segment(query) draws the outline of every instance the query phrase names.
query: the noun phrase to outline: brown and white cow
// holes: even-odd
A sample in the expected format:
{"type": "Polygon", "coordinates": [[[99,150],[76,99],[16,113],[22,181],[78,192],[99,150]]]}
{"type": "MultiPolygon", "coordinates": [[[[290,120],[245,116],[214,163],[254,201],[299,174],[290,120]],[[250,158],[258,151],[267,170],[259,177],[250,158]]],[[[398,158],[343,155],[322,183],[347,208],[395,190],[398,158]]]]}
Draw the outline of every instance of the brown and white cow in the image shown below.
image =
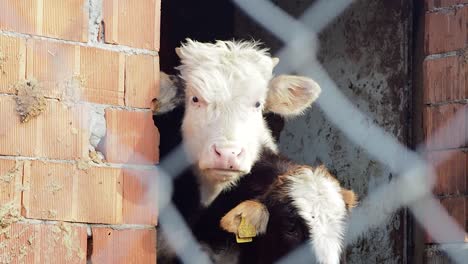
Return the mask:
{"type": "MultiPolygon", "coordinates": [[[[251,252],[255,247],[257,253],[268,248],[268,239],[259,239],[251,245],[237,245],[228,243],[226,233],[220,232],[222,228],[230,233],[234,231],[239,214],[245,214],[261,233],[284,235],[287,230],[274,230],[276,221],[292,217],[301,223],[297,226],[305,230],[297,241],[285,244],[294,247],[305,241],[309,242],[319,263],[339,263],[347,211],[345,199],[351,204],[355,201],[347,196],[353,192],[343,190],[337,181],[323,168],[302,167],[280,157],[271,133],[263,117],[264,112],[273,112],[283,116],[294,116],[304,111],[320,95],[320,88],[316,82],[305,77],[287,75],[273,76],[273,69],[279,60],[271,57],[266,50],[251,42],[219,41],[213,44],[188,40],[176,51],[181,60],[180,77],[184,83],[184,105],[185,111],[182,124],[182,135],[185,148],[193,167],[175,180],[173,200],[199,240],[208,245],[216,261],[227,262],[226,252],[233,252],[237,261],[245,261],[245,252],[251,252]],[[281,210],[289,208],[295,212],[286,216],[281,210]]],[[[158,102],[178,102],[174,92],[164,91],[158,102]]],[[[267,259],[257,256],[255,263],[274,261],[283,254],[278,254],[275,258],[267,259]]]]}

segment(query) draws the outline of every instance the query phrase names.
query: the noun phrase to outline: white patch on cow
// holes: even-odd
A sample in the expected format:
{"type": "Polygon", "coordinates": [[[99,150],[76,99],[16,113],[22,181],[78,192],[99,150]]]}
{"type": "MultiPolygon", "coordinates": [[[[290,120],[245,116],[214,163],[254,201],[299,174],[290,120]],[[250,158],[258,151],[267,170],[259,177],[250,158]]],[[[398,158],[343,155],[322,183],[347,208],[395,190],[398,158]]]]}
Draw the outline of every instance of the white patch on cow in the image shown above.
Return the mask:
{"type": "Polygon", "coordinates": [[[272,76],[272,72],[275,61],[269,55],[266,50],[259,49],[256,43],[244,42],[219,41],[214,44],[197,42],[189,40],[177,50],[183,64],[179,68],[182,78],[185,82],[185,113],[182,128],[185,147],[189,157],[198,168],[201,177],[202,195],[207,205],[224,189],[235,184],[240,177],[250,172],[251,167],[259,158],[260,152],[264,146],[276,151],[277,148],[264,119],[262,113],[268,90],[268,83],[272,76]]]}
{"type": "Polygon", "coordinates": [[[325,168],[319,167],[313,171],[310,169],[305,168],[298,170],[295,174],[290,176],[289,194],[292,198],[293,204],[297,209],[299,214],[308,226],[311,236],[310,242],[316,257],[319,263],[334,264],[338,264],[342,248],[343,235],[345,230],[346,207],[340,192],[341,188],[337,182],[328,177],[328,173],[325,168]]]}

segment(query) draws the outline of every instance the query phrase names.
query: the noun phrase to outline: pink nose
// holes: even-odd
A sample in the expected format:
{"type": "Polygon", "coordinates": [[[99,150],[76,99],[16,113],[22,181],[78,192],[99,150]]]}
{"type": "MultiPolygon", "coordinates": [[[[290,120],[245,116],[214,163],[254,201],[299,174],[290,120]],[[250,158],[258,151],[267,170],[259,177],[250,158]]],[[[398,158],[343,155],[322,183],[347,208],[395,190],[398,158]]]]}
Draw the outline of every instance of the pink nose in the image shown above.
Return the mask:
{"type": "Polygon", "coordinates": [[[213,145],[212,151],[213,151],[214,158],[215,162],[215,167],[219,169],[227,169],[238,170],[239,168],[239,164],[240,160],[242,157],[244,152],[243,148],[236,146],[223,146],[213,145]]]}

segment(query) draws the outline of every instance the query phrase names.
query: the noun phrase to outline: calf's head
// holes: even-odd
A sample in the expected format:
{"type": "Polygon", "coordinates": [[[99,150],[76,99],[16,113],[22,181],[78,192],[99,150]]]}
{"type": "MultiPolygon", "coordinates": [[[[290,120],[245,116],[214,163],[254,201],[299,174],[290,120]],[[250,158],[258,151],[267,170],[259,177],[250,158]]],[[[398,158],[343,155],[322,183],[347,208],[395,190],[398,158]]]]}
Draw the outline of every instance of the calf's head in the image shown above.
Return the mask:
{"type": "Polygon", "coordinates": [[[181,60],[180,77],[185,81],[185,113],[182,125],[182,130],[185,146],[189,156],[203,176],[212,181],[221,182],[232,182],[249,172],[252,166],[258,159],[262,149],[266,147],[276,151],[276,146],[269,130],[263,117],[263,113],[272,112],[285,116],[297,115],[307,108],[318,96],[321,88],[311,79],[304,77],[285,75],[274,77],[272,72],[279,59],[271,57],[265,49],[260,49],[256,43],[250,42],[219,41],[215,43],[204,43],[189,40],[176,50],[181,60]]]}

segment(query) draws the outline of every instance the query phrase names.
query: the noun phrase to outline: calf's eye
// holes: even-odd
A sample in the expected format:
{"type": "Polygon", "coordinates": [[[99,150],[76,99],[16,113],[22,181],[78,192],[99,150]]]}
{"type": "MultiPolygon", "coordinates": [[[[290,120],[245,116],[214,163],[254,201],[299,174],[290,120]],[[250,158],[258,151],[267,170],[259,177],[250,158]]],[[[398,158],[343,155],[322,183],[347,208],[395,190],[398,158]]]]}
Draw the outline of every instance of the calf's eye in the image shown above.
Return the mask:
{"type": "Polygon", "coordinates": [[[192,99],[193,102],[195,103],[199,102],[199,99],[195,96],[193,96],[192,99]]]}
{"type": "Polygon", "coordinates": [[[257,101],[255,104],[255,107],[258,108],[261,106],[261,103],[257,101]]]}

